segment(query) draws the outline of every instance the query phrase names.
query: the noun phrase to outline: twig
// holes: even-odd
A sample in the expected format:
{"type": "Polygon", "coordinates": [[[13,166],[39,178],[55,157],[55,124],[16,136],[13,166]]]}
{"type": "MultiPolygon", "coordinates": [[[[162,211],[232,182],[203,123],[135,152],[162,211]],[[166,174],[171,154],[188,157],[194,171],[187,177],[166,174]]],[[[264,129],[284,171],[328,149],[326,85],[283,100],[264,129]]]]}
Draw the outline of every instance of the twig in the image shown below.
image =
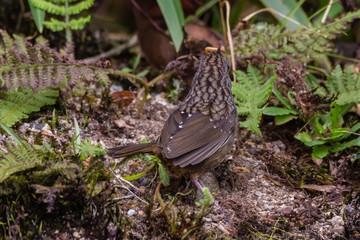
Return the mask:
{"type": "Polygon", "coordinates": [[[258,10],[250,14],[244,18],[242,20],[246,22],[250,20],[251,18],[260,13],[264,12],[268,12],[279,15],[280,16],[286,19],[291,22],[295,23],[296,25],[301,26],[307,29],[310,29],[307,26],[303,25],[297,21],[275,10],[271,8],[264,8],[259,10],[258,10]]]}
{"type": "Polygon", "coordinates": [[[333,0],[329,0],[329,4],[328,5],[321,21],[322,24],[324,24],[329,13],[331,7],[333,3],[333,0]]]}
{"type": "Polygon", "coordinates": [[[113,175],[124,188],[128,191],[135,197],[139,200],[147,205],[149,205],[149,203],[139,197],[127,187],[124,183],[124,182],[126,183],[135,189],[141,192],[141,190],[139,189],[131,183],[130,182],[126,180],[121,177],[116,176],[116,175],[112,169],[110,168],[108,169],[111,171],[113,175]]]}
{"type": "Polygon", "coordinates": [[[221,12],[222,12],[222,8],[224,4],[226,7],[226,14],[227,36],[230,49],[231,56],[232,68],[233,80],[236,81],[236,76],[234,71],[236,70],[236,66],[235,59],[234,51],[232,37],[230,26],[230,3],[227,1],[222,1],[220,4],[221,8],[221,12]]]}
{"type": "MultiPolygon", "coordinates": [[[[163,79],[169,77],[173,74],[174,74],[176,70],[174,69],[171,70],[166,72],[165,72],[159,75],[153,79],[149,82],[147,83],[147,87],[149,88],[151,87],[158,82],[163,79]]],[[[138,94],[140,97],[143,94],[144,90],[144,88],[140,90],[138,94]]]]}
{"type": "Polygon", "coordinates": [[[225,23],[224,14],[222,10],[222,4],[223,3],[219,2],[220,15],[222,28],[223,32],[223,35],[225,39],[226,44],[228,41],[226,34],[226,27],[225,23]]]}
{"type": "Polygon", "coordinates": [[[84,62],[88,64],[93,64],[103,58],[108,58],[115,55],[119,55],[121,53],[125,50],[131,47],[136,45],[138,40],[137,37],[136,33],[135,35],[131,37],[128,41],[106,52],[104,52],[96,56],[91,57],[89,58],[83,59],[84,62]]]}

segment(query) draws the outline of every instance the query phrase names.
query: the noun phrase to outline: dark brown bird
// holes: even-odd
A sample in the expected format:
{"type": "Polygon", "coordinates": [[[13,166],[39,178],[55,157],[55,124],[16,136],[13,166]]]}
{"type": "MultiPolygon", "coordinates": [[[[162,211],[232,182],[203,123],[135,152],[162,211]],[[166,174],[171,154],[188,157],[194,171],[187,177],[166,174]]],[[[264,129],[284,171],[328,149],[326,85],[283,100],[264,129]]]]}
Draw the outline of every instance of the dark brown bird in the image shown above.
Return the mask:
{"type": "Polygon", "coordinates": [[[231,148],[236,134],[238,125],[236,108],[231,90],[231,81],[228,72],[228,67],[227,62],[218,49],[217,51],[210,51],[206,55],[201,57],[200,65],[194,77],[191,90],[183,102],[169,117],[165,123],[160,136],[156,142],[112,148],[107,151],[109,155],[117,158],[140,153],[153,153],[161,157],[164,161],[171,173],[179,173],[182,175],[189,175],[193,181],[196,181],[198,174],[212,170],[220,164],[231,148]]]}

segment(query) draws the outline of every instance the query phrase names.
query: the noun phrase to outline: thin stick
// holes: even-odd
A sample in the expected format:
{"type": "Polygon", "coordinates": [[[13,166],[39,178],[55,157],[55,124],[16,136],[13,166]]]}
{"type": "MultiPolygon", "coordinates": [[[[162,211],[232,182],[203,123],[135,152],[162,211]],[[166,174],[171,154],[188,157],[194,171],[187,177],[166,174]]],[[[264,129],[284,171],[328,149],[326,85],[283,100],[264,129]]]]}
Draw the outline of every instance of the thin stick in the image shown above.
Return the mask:
{"type": "MultiPolygon", "coordinates": [[[[174,74],[176,70],[174,69],[171,70],[166,72],[165,72],[159,75],[153,79],[149,82],[147,83],[147,87],[149,88],[151,87],[158,82],[163,79],[169,77],[173,74],[174,74]]],[[[144,88],[143,88],[139,91],[138,95],[141,96],[143,93],[144,92],[144,88]]]]}
{"type": "Polygon", "coordinates": [[[137,37],[136,33],[135,35],[131,37],[128,41],[106,52],[104,52],[96,56],[91,57],[89,58],[83,59],[84,62],[88,64],[93,64],[100,60],[101,59],[105,58],[109,58],[109,57],[121,54],[123,51],[127,49],[136,45],[138,40],[137,37]]]}
{"type": "Polygon", "coordinates": [[[147,205],[149,205],[149,203],[142,199],[129,189],[124,183],[124,182],[126,183],[135,189],[141,192],[141,190],[139,189],[131,183],[130,182],[126,180],[121,177],[116,176],[115,172],[110,168],[108,169],[111,171],[113,175],[124,188],[128,191],[135,197],[139,200],[147,205]]]}
{"type": "Polygon", "coordinates": [[[220,15],[222,27],[223,33],[224,38],[225,36],[225,42],[228,43],[228,40],[226,34],[226,28],[224,16],[222,8],[222,2],[219,2],[220,10],[220,15]]]}
{"type": "Polygon", "coordinates": [[[244,18],[243,17],[243,21],[247,22],[248,21],[253,17],[258,14],[264,12],[268,12],[279,15],[280,16],[286,19],[291,22],[295,23],[296,25],[301,26],[307,29],[310,29],[307,26],[303,25],[297,21],[275,10],[271,8],[265,8],[258,10],[250,14],[244,18]]]}
{"type": "Polygon", "coordinates": [[[321,21],[322,24],[324,24],[329,13],[331,7],[333,3],[333,0],[330,0],[325,12],[321,21]]]}
{"type": "MultiPolygon", "coordinates": [[[[230,26],[230,4],[228,1],[224,1],[220,3],[221,9],[225,4],[226,8],[226,18],[227,32],[227,36],[230,49],[231,56],[232,68],[233,80],[236,81],[236,76],[234,71],[236,70],[236,64],[235,60],[234,49],[233,44],[231,31],[230,26]]],[[[221,10],[222,13],[222,8],[221,10]]]]}

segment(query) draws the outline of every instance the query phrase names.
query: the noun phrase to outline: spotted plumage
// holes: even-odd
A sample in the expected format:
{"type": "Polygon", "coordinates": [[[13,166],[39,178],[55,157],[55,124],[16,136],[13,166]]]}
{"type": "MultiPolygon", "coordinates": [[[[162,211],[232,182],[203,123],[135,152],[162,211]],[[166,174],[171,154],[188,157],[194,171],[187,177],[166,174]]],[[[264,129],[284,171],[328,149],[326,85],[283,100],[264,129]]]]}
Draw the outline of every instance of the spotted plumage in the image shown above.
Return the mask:
{"type": "Polygon", "coordinates": [[[121,157],[132,154],[150,152],[161,155],[171,172],[180,172],[183,174],[205,172],[210,170],[219,165],[232,146],[237,130],[237,114],[231,89],[231,81],[228,73],[228,69],[226,60],[219,51],[212,51],[201,58],[199,68],[194,77],[191,90],[185,99],[180,105],[169,117],[165,123],[159,138],[156,142],[115,148],[109,149],[108,154],[117,157],[121,157]]]}

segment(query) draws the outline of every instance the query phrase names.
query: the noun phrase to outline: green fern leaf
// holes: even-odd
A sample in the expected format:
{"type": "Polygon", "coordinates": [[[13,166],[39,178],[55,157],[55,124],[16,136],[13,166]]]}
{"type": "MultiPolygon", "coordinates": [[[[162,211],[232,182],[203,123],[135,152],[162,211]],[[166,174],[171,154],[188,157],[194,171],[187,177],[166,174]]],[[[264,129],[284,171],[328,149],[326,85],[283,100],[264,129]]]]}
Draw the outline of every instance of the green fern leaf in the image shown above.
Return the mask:
{"type": "Polygon", "coordinates": [[[50,2],[56,3],[65,4],[66,1],[68,1],[68,3],[76,2],[80,0],[47,0],[50,2]]]}
{"type": "Polygon", "coordinates": [[[100,143],[95,146],[91,144],[91,143],[90,139],[86,139],[86,141],[79,142],[81,143],[75,147],[77,147],[79,152],[80,152],[80,158],[83,160],[87,158],[89,156],[93,156],[91,157],[103,155],[106,153],[106,150],[101,148],[100,145],[100,143]]]}
{"type": "Polygon", "coordinates": [[[236,76],[239,82],[232,82],[232,91],[235,96],[235,102],[237,106],[238,114],[243,116],[246,115],[247,117],[246,121],[240,123],[241,126],[246,128],[260,135],[261,133],[259,127],[263,110],[262,108],[271,94],[273,86],[277,76],[274,75],[268,80],[264,83],[264,78],[261,74],[259,70],[249,65],[247,69],[247,75],[240,71],[235,71],[236,76]]]}
{"type": "Polygon", "coordinates": [[[0,54],[0,88],[8,89],[13,88],[17,89],[21,86],[26,87],[30,86],[33,89],[40,89],[44,87],[48,88],[56,86],[63,81],[67,80],[69,85],[71,86],[82,80],[91,80],[99,78],[102,81],[109,81],[108,77],[104,70],[100,68],[88,66],[83,62],[77,61],[68,55],[64,56],[52,49],[48,47],[46,42],[42,41],[46,45],[37,44],[33,45],[20,37],[16,37],[15,42],[5,31],[1,30],[0,31],[5,47],[5,54],[0,54]]]}
{"type": "Polygon", "coordinates": [[[79,30],[83,29],[86,23],[90,22],[91,18],[91,16],[89,15],[85,18],[82,17],[78,19],[73,19],[69,22],[68,26],[65,22],[57,20],[58,19],[51,18],[50,21],[46,21],[44,22],[44,26],[48,28],[52,31],[56,32],[58,31],[62,31],[68,27],[72,30],[79,30]]]}
{"type": "Polygon", "coordinates": [[[57,5],[45,0],[29,0],[33,6],[49,13],[57,15],[65,16],[66,12],[65,6],[61,6],[57,5]]]}
{"type": "Polygon", "coordinates": [[[360,75],[356,76],[355,77],[353,65],[351,65],[343,71],[339,65],[332,71],[326,82],[326,87],[329,92],[329,96],[337,96],[337,99],[334,101],[339,105],[343,105],[351,103],[360,103],[360,75]]]}
{"type": "Polygon", "coordinates": [[[13,48],[14,44],[14,40],[11,38],[7,32],[1,29],[0,28],[0,32],[3,42],[4,42],[5,50],[9,50],[13,48]]]}
{"type": "Polygon", "coordinates": [[[23,118],[27,118],[30,113],[35,111],[39,111],[42,106],[54,104],[59,94],[58,90],[41,90],[33,92],[31,89],[27,88],[27,89],[20,88],[17,90],[12,89],[7,92],[2,93],[4,99],[0,100],[0,122],[1,122],[8,126],[11,126],[23,118]]]}
{"type": "Polygon", "coordinates": [[[73,19],[69,22],[69,26],[71,30],[79,30],[83,29],[86,23],[90,22],[91,18],[91,16],[89,15],[86,17],[82,17],[77,19],[73,19]]]}
{"type": "Polygon", "coordinates": [[[63,31],[67,26],[67,24],[65,22],[57,20],[53,18],[51,18],[50,21],[44,21],[44,26],[54,32],[61,31],[63,31]]]}
{"type": "Polygon", "coordinates": [[[254,24],[249,27],[251,28],[239,32],[237,36],[234,37],[234,42],[236,47],[235,52],[238,58],[243,58],[250,57],[255,55],[264,54],[269,58],[280,59],[285,56],[289,56],[296,61],[300,61],[304,63],[324,57],[326,53],[332,50],[332,45],[331,40],[341,33],[346,28],[346,24],[350,22],[354,18],[360,17],[360,10],[356,11],[357,12],[348,13],[342,18],[329,24],[315,28],[300,28],[295,31],[283,30],[280,25],[277,26],[269,25],[265,23],[254,24]]]}
{"type": "Polygon", "coordinates": [[[94,1],[95,0],[85,0],[71,6],[69,6],[68,11],[69,14],[72,15],[78,14],[84,10],[88,9],[93,5],[94,1]]]}
{"type": "Polygon", "coordinates": [[[28,145],[11,146],[9,143],[7,146],[8,154],[0,150],[0,183],[7,179],[11,175],[18,172],[33,168],[37,166],[42,165],[42,154],[38,151],[35,150],[28,145]]]}

